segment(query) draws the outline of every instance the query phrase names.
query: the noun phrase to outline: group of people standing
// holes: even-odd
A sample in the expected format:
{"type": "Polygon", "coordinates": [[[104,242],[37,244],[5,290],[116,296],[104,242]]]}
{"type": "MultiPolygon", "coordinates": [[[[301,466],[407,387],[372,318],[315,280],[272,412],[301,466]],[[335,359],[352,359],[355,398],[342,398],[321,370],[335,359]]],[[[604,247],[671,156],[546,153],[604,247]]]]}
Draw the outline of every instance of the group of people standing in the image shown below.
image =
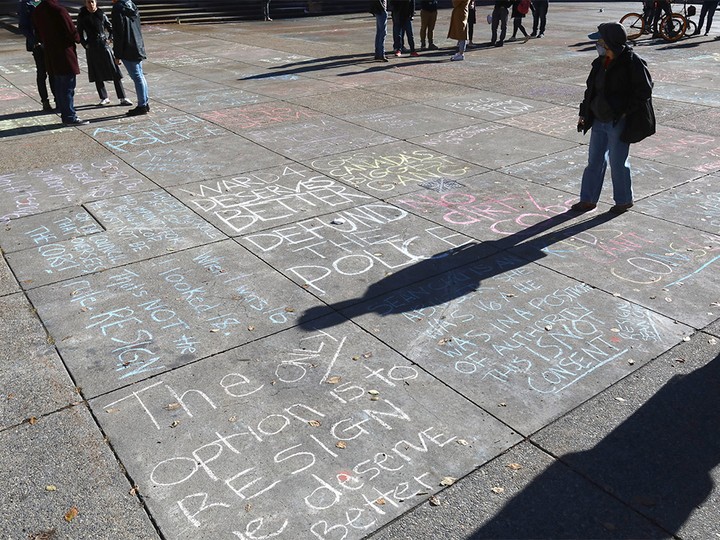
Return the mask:
{"type": "MultiPolygon", "coordinates": [[[[491,17],[491,45],[502,46],[505,40],[509,15],[513,20],[513,33],[511,39],[515,39],[519,30],[527,40],[531,37],[543,37],[545,32],[548,8],[548,0],[496,0],[491,17]],[[528,34],[522,23],[523,18],[531,12],[533,16],[533,26],[532,33],[528,34]]],[[[407,38],[410,56],[418,56],[414,39],[412,21],[416,7],[415,0],[386,0],[370,0],[370,11],[376,18],[375,53],[375,61],[388,62],[385,50],[385,39],[387,35],[388,12],[392,12],[393,54],[399,58],[405,52],[404,45],[407,38]]],[[[476,22],[476,13],[475,0],[453,0],[453,9],[447,38],[458,40],[457,51],[450,59],[454,61],[463,60],[466,48],[474,46],[473,41],[474,26],[476,22]]],[[[420,29],[421,49],[437,50],[434,40],[434,34],[437,18],[438,4],[437,0],[420,0],[420,29]]]]}
{"type": "Polygon", "coordinates": [[[122,82],[122,74],[118,66],[123,63],[134,83],[139,105],[125,113],[130,117],[149,113],[148,90],[141,63],[146,57],[141,31],[138,7],[130,0],[114,0],[110,19],[97,5],[97,0],[86,0],[78,15],[76,26],[65,8],[56,0],[21,0],[19,10],[20,28],[26,38],[26,47],[33,55],[37,71],[37,84],[44,111],[52,111],[46,81],[49,80],[50,89],[64,125],[84,125],[89,123],[78,118],[74,103],[76,76],[80,73],[76,49],[78,43],[86,50],[89,81],[95,83],[101,105],[111,104],[103,81],[112,81],[121,106],[130,106],[134,104],[126,97],[122,82]]]}

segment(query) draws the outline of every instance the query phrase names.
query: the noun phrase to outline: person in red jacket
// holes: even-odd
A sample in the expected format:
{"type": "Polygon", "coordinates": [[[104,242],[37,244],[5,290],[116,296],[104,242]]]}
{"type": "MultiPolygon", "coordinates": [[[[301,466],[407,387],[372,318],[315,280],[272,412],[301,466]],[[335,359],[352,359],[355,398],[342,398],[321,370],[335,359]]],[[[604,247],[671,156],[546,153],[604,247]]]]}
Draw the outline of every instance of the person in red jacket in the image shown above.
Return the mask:
{"type": "Polygon", "coordinates": [[[76,75],[80,73],[75,45],[81,41],[75,26],[66,9],[60,5],[57,0],[43,0],[35,9],[32,16],[32,20],[44,50],[46,67],[48,74],[53,76],[56,102],[60,112],[62,122],[66,125],[84,125],[89,123],[78,119],[74,105],[74,96],[76,84],[76,75]]]}

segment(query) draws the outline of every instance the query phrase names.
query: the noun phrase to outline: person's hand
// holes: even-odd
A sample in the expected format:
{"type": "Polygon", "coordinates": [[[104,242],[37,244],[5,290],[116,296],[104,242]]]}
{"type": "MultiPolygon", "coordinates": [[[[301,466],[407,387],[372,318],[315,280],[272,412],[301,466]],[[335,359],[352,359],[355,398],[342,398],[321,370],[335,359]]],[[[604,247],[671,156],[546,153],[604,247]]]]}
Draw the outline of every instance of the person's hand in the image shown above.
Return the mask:
{"type": "Polygon", "coordinates": [[[584,117],[580,116],[578,119],[577,127],[577,131],[580,132],[584,131],[585,121],[584,117]]]}
{"type": "Polygon", "coordinates": [[[121,60],[116,58],[115,61],[116,65],[120,66],[121,64],[121,60]]]}

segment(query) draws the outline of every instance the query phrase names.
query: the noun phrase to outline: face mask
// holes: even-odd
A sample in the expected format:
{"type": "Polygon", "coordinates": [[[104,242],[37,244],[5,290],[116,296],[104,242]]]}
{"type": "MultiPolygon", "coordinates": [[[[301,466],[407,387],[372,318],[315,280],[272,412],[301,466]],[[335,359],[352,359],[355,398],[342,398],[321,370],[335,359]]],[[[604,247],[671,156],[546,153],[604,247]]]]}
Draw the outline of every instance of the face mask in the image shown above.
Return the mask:
{"type": "Polygon", "coordinates": [[[598,43],[597,45],[596,43],[596,49],[599,56],[605,56],[606,52],[606,50],[603,46],[598,43]]]}

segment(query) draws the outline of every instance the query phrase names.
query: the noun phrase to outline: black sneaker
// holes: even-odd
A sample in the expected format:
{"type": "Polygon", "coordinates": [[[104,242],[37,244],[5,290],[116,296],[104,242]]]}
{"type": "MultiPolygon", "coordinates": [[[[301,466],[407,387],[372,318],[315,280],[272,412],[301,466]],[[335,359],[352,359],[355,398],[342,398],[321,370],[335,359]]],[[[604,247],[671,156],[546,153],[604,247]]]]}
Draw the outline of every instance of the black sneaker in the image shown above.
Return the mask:
{"type": "Polygon", "coordinates": [[[89,121],[78,119],[80,118],[75,118],[75,119],[64,121],[62,123],[67,126],[77,126],[88,125],[89,121]]]}
{"type": "Polygon", "coordinates": [[[139,105],[134,108],[127,111],[126,116],[131,116],[129,117],[148,114],[150,109],[149,105],[141,106],[139,105]]]}

